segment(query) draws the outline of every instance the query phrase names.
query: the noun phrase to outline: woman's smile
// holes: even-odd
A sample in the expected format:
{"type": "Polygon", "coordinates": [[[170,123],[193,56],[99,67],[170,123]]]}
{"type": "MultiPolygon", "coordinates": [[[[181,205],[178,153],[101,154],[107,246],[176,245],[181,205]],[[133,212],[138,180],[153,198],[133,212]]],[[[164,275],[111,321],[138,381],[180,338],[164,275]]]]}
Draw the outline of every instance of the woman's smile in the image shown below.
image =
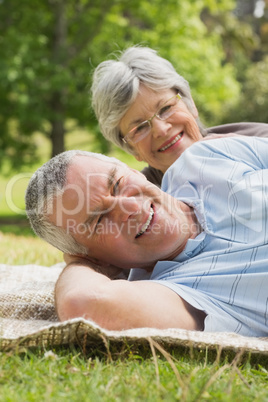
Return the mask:
{"type": "Polygon", "coordinates": [[[163,152],[167,150],[171,147],[176,144],[178,144],[183,136],[183,132],[182,132],[177,135],[176,135],[172,138],[166,141],[158,150],[158,152],[163,152]]]}

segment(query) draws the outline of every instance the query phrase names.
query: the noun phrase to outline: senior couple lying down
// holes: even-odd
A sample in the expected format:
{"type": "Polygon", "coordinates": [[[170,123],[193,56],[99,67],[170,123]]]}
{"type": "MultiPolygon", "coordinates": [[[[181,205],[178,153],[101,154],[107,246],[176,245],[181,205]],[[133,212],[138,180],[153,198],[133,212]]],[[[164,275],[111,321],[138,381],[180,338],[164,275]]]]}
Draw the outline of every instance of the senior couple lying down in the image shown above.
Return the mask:
{"type": "Polygon", "coordinates": [[[115,330],[143,327],[172,328],[206,331],[227,331],[249,336],[268,336],[268,229],[267,225],[268,203],[268,138],[268,125],[259,123],[240,123],[215,127],[206,131],[202,126],[187,82],[175,70],[171,64],[150,48],[134,47],[126,50],[119,59],[102,62],[94,72],[92,89],[92,103],[103,134],[106,138],[135,156],[137,160],[147,162],[149,166],[141,172],[131,169],[120,161],[103,155],[80,151],[68,151],[58,155],[45,164],[33,175],[26,192],[26,210],[32,226],[36,234],[64,252],[67,265],[57,281],[55,295],[56,307],[60,321],[79,316],[92,320],[102,327],[115,330]]]}

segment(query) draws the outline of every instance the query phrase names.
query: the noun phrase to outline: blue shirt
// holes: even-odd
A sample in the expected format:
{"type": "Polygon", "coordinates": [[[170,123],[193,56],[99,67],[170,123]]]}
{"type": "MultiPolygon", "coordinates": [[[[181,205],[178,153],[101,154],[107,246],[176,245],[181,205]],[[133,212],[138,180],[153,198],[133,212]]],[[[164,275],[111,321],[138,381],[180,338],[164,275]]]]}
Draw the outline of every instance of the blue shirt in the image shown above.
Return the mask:
{"type": "Polygon", "coordinates": [[[162,185],[163,190],[193,207],[203,231],[194,239],[189,239],[184,250],[172,261],[162,261],[157,263],[149,278],[142,274],[143,270],[132,270],[130,280],[149,279],[167,286],[196,308],[205,311],[207,315],[204,325],[204,331],[224,331],[233,332],[248,336],[268,336],[268,188],[268,139],[255,137],[249,138],[240,138],[234,137],[196,143],[188,149],[183,154],[165,173],[162,185]]]}

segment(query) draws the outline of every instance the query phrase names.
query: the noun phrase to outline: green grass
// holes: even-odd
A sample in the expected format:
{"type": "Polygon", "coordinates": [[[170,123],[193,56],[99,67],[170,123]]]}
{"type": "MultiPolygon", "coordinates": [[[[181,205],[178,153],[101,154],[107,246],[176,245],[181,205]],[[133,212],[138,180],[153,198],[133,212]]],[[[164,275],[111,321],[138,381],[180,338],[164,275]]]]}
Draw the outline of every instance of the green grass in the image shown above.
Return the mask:
{"type": "Polygon", "coordinates": [[[185,350],[183,355],[175,352],[169,355],[168,360],[158,352],[155,360],[149,350],[133,352],[129,349],[123,353],[114,355],[99,350],[94,353],[83,352],[77,348],[70,348],[63,349],[26,351],[22,353],[11,352],[0,354],[1,369],[0,384],[1,390],[0,401],[86,401],[171,401],[221,401],[240,402],[267,401],[268,395],[267,385],[268,377],[267,370],[261,365],[253,364],[248,360],[242,363],[236,362],[235,358],[229,362],[227,358],[211,361],[205,352],[193,352],[191,357],[185,350]]]}
{"type": "Polygon", "coordinates": [[[37,237],[29,230],[28,236],[24,236],[10,233],[4,234],[1,226],[0,233],[0,254],[1,256],[0,263],[4,264],[15,265],[35,264],[40,265],[50,266],[59,262],[63,261],[62,253],[58,250],[37,237]]]}

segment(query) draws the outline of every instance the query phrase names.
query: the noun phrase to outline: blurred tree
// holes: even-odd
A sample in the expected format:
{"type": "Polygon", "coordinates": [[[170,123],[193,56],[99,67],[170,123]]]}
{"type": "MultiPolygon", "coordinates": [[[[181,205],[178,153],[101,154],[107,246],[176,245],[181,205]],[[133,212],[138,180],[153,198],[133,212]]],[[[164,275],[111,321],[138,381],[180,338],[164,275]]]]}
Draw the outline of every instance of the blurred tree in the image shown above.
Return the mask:
{"type": "Polygon", "coordinates": [[[211,10],[207,9],[203,11],[202,17],[210,33],[217,32],[221,37],[225,54],[225,62],[231,63],[235,69],[237,80],[241,86],[241,92],[236,104],[229,106],[223,110],[223,122],[240,121],[253,121],[268,122],[267,102],[268,96],[268,70],[267,66],[268,48],[268,0],[237,0],[236,7],[232,13],[219,13],[218,10],[211,10]],[[237,25],[237,17],[240,21],[237,25]]]}
{"type": "Polygon", "coordinates": [[[111,6],[110,2],[106,0],[87,1],[41,0],[22,0],[19,5],[15,0],[3,0],[0,6],[0,36],[1,70],[0,75],[1,95],[0,130],[1,128],[0,147],[3,156],[3,152],[16,165],[33,160],[35,155],[34,150],[35,145],[31,140],[31,134],[37,130],[42,132],[50,138],[52,143],[52,156],[64,150],[64,135],[66,131],[65,118],[75,118],[81,125],[89,122],[86,87],[88,80],[88,60],[89,54],[83,52],[102,25],[102,21],[111,6]]]}
{"type": "Polygon", "coordinates": [[[241,110],[247,111],[246,116],[242,114],[241,118],[245,119],[246,118],[252,121],[267,122],[268,124],[268,54],[264,59],[258,62],[251,65],[247,70],[245,82],[242,93],[242,106],[241,110]]]}
{"type": "Polygon", "coordinates": [[[215,33],[215,32],[221,36],[225,57],[224,62],[235,63],[237,55],[243,55],[249,59],[254,51],[259,45],[258,36],[254,32],[253,27],[246,22],[242,21],[238,24],[234,13],[221,13],[217,11],[212,13],[207,8],[202,14],[202,18],[206,25],[206,26],[210,33],[215,33]]]}
{"type": "Polygon", "coordinates": [[[254,11],[244,16],[244,17],[252,26],[258,38],[258,46],[255,48],[251,58],[252,63],[249,63],[245,69],[241,79],[242,89],[239,102],[241,106],[239,113],[241,119],[246,120],[265,122],[268,123],[268,0],[256,0],[254,11]]]}
{"type": "Polygon", "coordinates": [[[225,116],[225,122],[244,121],[252,121],[268,123],[268,55],[262,60],[251,64],[245,68],[243,75],[243,83],[241,92],[237,106],[228,110],[225,116]]]}
{"type": "Polygon", "coordinates": [[[236,4],[235,13],[238,17],[242,18],[249,15],[253,15],[254,13],[254,11],[259,0],[237,0],[236,4]]]}
{"type": "Polygon", "coordinates": [[[190,0],[181,2],[177,0],[153,0],[149,2],[144,0],[134,0],[130,2],[125,0],[21,0],[18,5],[17,0],[0,0],[0,55],[1,61],[0,82],[0,165],[5,158],[17,165],[34,161],[36,144],[32,140],[32,134],[37,131],[43,132],[52,141],[52,156],[64,150],[64,135],[67,129],[66,123],[69,118],[78,125],[89,128],[96,137],[100,152],[106,152],[108,145],[98,131],[96,122],[89,107],[88,92],[90,84],[90,71],[111,53],[137,43],[150,46],[157,49],[161,55],[169,59],[175,66],[189,81],[202,118],[209,124],[220,123],[223,110],[231,108],[239,96],[239,85],[236,80],[234,68],[226,59],[222,42],[223,36],[217,31],[209,32],[199,16],[204,8],[224,15],[232,10],[235,4],[233,0],[190,0]]]}

